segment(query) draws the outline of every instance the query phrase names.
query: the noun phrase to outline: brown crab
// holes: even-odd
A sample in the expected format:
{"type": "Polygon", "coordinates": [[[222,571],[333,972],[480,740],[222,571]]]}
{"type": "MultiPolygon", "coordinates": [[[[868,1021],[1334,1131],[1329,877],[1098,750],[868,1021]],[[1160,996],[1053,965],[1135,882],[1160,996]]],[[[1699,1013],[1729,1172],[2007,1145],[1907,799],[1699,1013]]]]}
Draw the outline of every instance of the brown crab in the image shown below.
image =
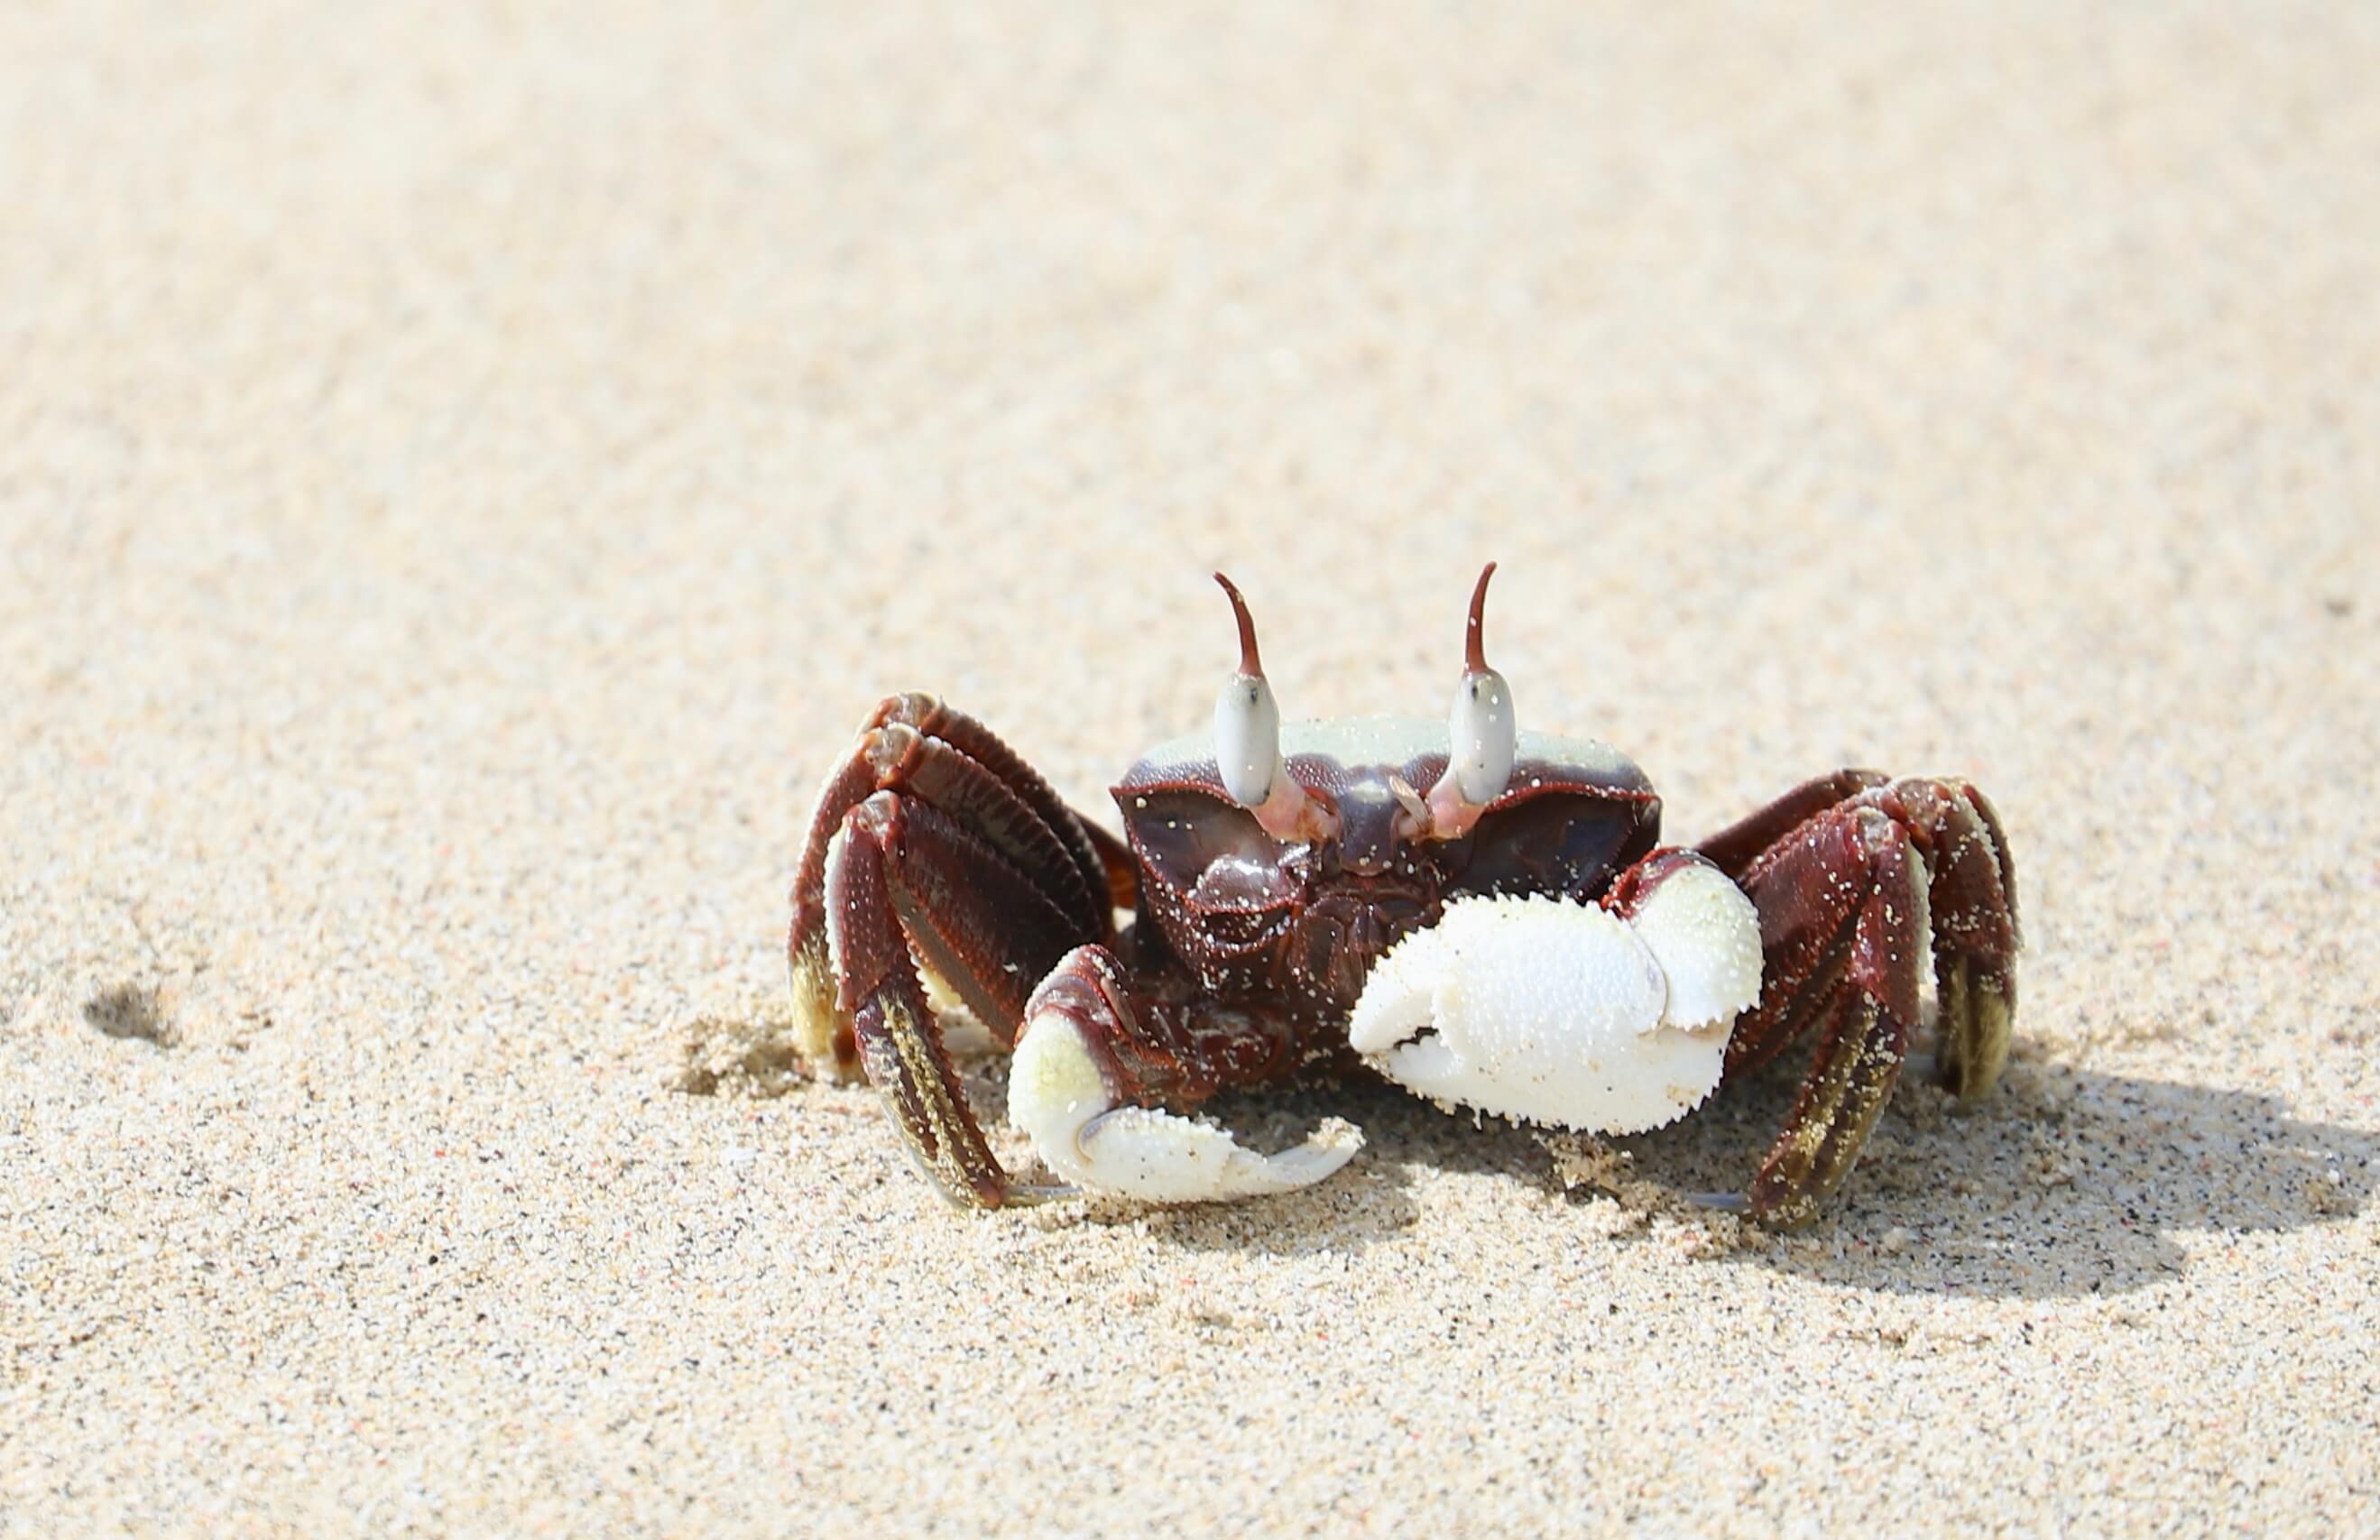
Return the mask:
{"type": "Polygon", "coordinates": [[[887,697],[824,784],[795,881],[789,952],[797,1044],[820,1073],[868,1077],[924,1170],[953,1202],[990,1207],[1089,1187],[1171,1202],[1277,1191],[1327,1177],[1353,1152],[1343,1137],[1261,1157],[1187,1113],[1220,1091],[1371,1065],[1425,1093],[1537,1121],[1618,1130],[1646,1124],[1579,1110],[1569,1099],[1624,1088],[1606,1049],[1702,1034],[1716,1078],[1737,1079],[1803,1038],[1816,1045],[1798,1101],[1737,1205],[1771,1225],[1806,1223],[1850,1170],[1908,1056],[1929,961],[1938,1006],[1937,1078],[1966,1098],[1989,1091],[2007,1058],[2018,934],[2012,869],[1998,818],[1967,782],[1844,770],[1812,780],[1690,850],[1658,844],[1659,801],[1639,768],[1601,743],[1517,732],[1508,685],[1485,661],[1480,624],[1491,563],[1471,596],[1464,671],[1449,726],[1405,717],[1281,723],[1240,592],[1218,573],[1238,621],[1242,661],[1218,699],[1214,734],[1155,748],[1114,787],[1123,841],[1066,806],[1038,774],[979,722],[924,694],[887,697]],[[1402,1003],[1364,1000],[1384,954],[1460,912],[1474,924],[1473,967],[1572,968],[1533,1021],[1488,1023],[1472,1036],[1520,1046],[1504,1057],[1447,1038],[1413,1006],[1432,986],[1407,978],[1402,1003]],[[992,1156],[947,1053],[921,966],[1014,1051],[1010,1111],[1064,1184],[1020,1182],[992,1156]],[[1607,988],[1636,1002],[1587,1050],[1560,1040],[1567,1016],[1601,1011],[1607,988]],[[1371,1013],[1362,1056],[1349,1036],[1359,1001],[1371,1013]]]}

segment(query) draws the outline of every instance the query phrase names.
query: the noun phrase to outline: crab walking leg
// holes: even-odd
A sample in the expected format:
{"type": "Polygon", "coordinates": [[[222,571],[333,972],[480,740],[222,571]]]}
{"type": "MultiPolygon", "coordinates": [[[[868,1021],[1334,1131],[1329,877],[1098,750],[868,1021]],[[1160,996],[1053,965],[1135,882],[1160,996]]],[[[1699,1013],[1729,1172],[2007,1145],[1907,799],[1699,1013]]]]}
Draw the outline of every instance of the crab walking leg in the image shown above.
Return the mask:
{"type": "Polygon", "coordinates": [[[1160,1203],[1220,1200],[1289,1191],[1320,1182],[1340,1169],[1362,1144],[1354,1130],[1341,1124],[1281,1155],[1267,1156],[1241,1147],[1229,1131],[1149,1105],[1165,1100],[1195,1105],[1221,1085],[1255,1083],[1287,1070],[1293,1046],[1285,1030],[1252,1015],[1216,1016],[1196,1032],[1167,1018],[1152,1000],[1136,1007],[1122,967],[1104,946],[1084,946],[1070,953],[1035,992],[1014,1057],[1009,1091],[1010,1119],[1028,1134],[1043,1161],[1063,1180],[1091,1190],[1160,1203]]]}
{"type": "Polygon", "coordinates": [[[863,835],[876,844],[884,862],[887,895],[914,957],[952,989],[1003,1049],[1013,1043],[1034,985],[1070,950],[1098,933],[1058,908],[1031,880],[965,826],[928,804],[880,792],[853,814],[848,838],[863,835]]]}
{"type": "Polygon", "coordinates": [[[1695,848],[1730,876],[1741,880],[1749,867],[1780,841],[1812,819],[1867,790],[1887,784],[1890,778],[1875,770],[1846,769],[1805,782],[1724,830],[1698,843],[1695,848]]]}
{"type": "Polygon", "coordinates": [[[1829,874],[1853,871],[1864,860],[1840,844],[1846,819],[1880,814],[1900,828],[1928,872],[1934,974],[1940,1003],[1939,1079],[1952,1092],[1970,1098],[1988,1093],[2005,1064],[2014,1008],[2013,958],[2019,944],[2012,868],[1998,816],[1981,792],[1962,780],[1911,778],[1887,783],[1872,771],[1847,770],[1809,782],[1699,847],[1751,891],[1775,891],[1762,905],[1769,981],[1760,1005],[1740,1025],[1730,1049],[1730,1076],[1754,1069],[1823,1020],[1823,1008],[1847,965],[1861,888],[1829,874]]]}
{"type": "Polygon", "coordinates": [[[886,763],[885,777],[908,797],[948,816],[1021,872],[1031,874],[1040,893],[1086,932],[1101,932],[1109,921],[1111,906],[1103,873],[1096,884],[1086,878],[1067,841],[1006,783],[954,746],[896,722],[876,730],[874,752],[886,763]]]}
{"type": "Polygon", "coordinates": [[[826,866],[826,928],[839,993],[836,1006],[851,1020],[860,1061],[917,1160],[945,1195],[963,1206],[999,1207],[1007,1199],[1009,1177],[990,1152],[971,1112],[895,916],[886,858],[900,805],[890,794],[880,794],[852,812],[826,866]]]}
{"type": "Polygon", "coordinates": [[[851,812],[829,858],[826,882],[829,948],[838,988],[837,1008],[851,1014],[861,1064],[918,1160],[953,1201],[988,1207],[1011,1201],[1016,1192],[989,1151],[960,1087],[913,960],[913,952],[952,987],[1004,1045],[1022,1018],[1029,985],[1084,937],[1076,917],[1065,915],[987,843],[929,804],[880,791],[851,812]]]}
{"type": "Polygon", "coordinates": [[[861,1073],[858,1051],[850,1019],[839,1006],[828,940],[826,887],[829,858],[848,815],[877,789],[877,774],[864,753],[855,752],[838,768],[821,789],[792,891],[793,910],[788,943],[788,975],[795,1049],[813,1072],[838,1080],[856,1079],[861,1073]]]}
{"type": "MultiPolygon", "coordinates": [[[[885,722],[899,721],[916,729],[920,734],[942,742],[987,770],[1055,835],[1068,860],[1090,892],[1106,891],[1113,878],[1099,831],[1069,807],[1038,771],[980,721],[932,697],[913,693],[891,697],[880,709],[885,722]]],[[[1103,911],[1096,916],[1103,929],[1108,917],[1103,911]]],[[[1129,901],[1112,906],[1130,908],[1129,901]]]]}
{"type": "Polygon", "coordinates": [[[1849,1171],[1895,1085],[1919,1009],[1918,992],[1929,927],[1925,875],[1908,831],[1879,808],[1856,805],[1825,814],[1755,866],[1742,880],[1757,907],[1771,973],[1760,1004],[1746,1025],[1757,1037],[1746,1052],[1756,1063],[1813,1025],[1819,1026],[1818,1046],[1797,1103],[1746,1194],[1751,1210],[1764,1221],[1785,1228],[1808,1222],[1849,1171]]]}
{"type": "MultiPolygon", "coordinates": [[[[860,1067],[850,1023],[839,1006],[827,944],[826,873],[830,851],[853,810],[874,794],[892,791],[941,811],[1022,873],[1042,898],[1073,918],[1071,940],[1103,939],[1111,933],[1113,900],[1120,890],[1107,855],[1096,845],[1088,829],[1018,757],[980,723],[929,697],[912,694],[887,697],[870,717],[855,746],[822,786],[794,886],[788,959],[797,1048],[815,1069],[847,1078],[860,1067]]],[[[1004,1037],[1013,1035],[1021,1000],[985,1023],[1004,1037]]]]}
{"type": "Polygon", "coordinates": [[[1939,1081],[1963,1099],[1978,1098],[1992,1090],[2007,1062],[2015,1000],[2012,961],[2020,941],[2011,864],[1998,815],[1979,790],[1961,781],[1900,782],[1890,794],[1912,820],[1929,831],[1934,964],[1939,1014],[1939,1081]]]}
{"type": "MultiPolygon", "coordinates": [[[[1764,960],[1763,986],[1757,1002],[1739,1022],[1728,1052],[1728,1077],[1737,1079],[1761,1067],[1807,1033],[1821,1018],[1844,974],[1860,909],[1869,890],[1870,852],[1855,821],[1832,809],[1805,824],[1792,838],[1772,846],[1760,862],[1737,879],[1753,899],[1758,913],[1764,960]]],[[[1889,840],[1889,821],[1876,814],[1868,827],[1879,840],[1889,840]]]]}
{"type": "Polygon", "coordinates": [[[1799,1227],[1815,1220],[1824,1201],[1848,1175],[1897,1082],[1909,1042],[1910,1021],[1886,1009],[1846,978],[1831,993],[1814,1065],[1784,1129],[1744,1194],[1754,1217],[1780,1230],[1799,1227]]]}

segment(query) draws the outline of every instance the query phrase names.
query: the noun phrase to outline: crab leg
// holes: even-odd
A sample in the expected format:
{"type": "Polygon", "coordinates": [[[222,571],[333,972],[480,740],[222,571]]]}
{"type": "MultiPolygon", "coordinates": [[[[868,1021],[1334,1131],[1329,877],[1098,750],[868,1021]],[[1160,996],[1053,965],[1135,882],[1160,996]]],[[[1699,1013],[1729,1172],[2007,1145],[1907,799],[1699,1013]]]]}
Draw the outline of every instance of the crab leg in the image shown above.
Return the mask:
{"type": "MultiPolygon", "coordinates": [[[[1091,829],[1072,811],[1038,772],[980,721],[928,695],[913,693],[892,697],[880,706],[874,725],[906,725],[922,737],[938,741],[975,762],[1010,792],[1055,839],[1088,890],[1099,891],[1111,879],[1091,829]]],[[[1103,911],[1093,917],[1104,925],[1107,916],[1103,911]]]]}
{"type": "Polygon", "coordinates": [[[1874,770],[1846,769],[1807,781],[1721,831],[1699,843],[1695,848],[1732,878],[1742,879],[1746,869],[1778,842],[1812,819],[1866,790],[1888,783],[1889,777],[1874,770]]]}
{"type": "Polygon", "coordinates": [[[1906,833],[1881,811],[1826,815],[1806,839],[1797,838],[1747,886],[1761,915],[1764,948],[1778,964],[1753,1014],[1739,1025],[1742,1058],[1731,1043],[1730,1061],[1758,1062],[1813,1025],[1819,1027],[1818,1046],[1799,1098],[1747,1193],[1753,1212],[1781,1227],[1806,1223],[1848,1172],[1895,1085],[1918,1012],[1918,967],[1927,931],[1927,894],[1906,833]]]}
{"type": "Polygon", "coordinates": [[[1764,958],[1762,992],[1756,1005],[1739,1021],[1730,1044],[1728,1072],[1732,1080],[1760,1068],[1817,1024],[1831,1005],[1850,963],[1858,917],[1873,886],[1872,867],[1878,855],[1903,842],[1888,818],[1875,812],[1863,823],[1831,809],[1801,823],[1799,834],[1768,847],[1761,859],[1735,879],[1753,898],[1759,914],[1764,958]]]}
{"type": "Polygon", "coordinates": [[[826,866],[826,931],[839,988],[836,1006],[849,1020],[859,1061],[922,1169],[953,1202],[998,1207],[1007,1196],[1008,1177],[988,1147],[968,1107],[896,918],[890,871],[902,810],[895,796],[880,793],[852,812],[826,866]]]}
{"type": "Polygon", "coordinates": [[[1752,895],[1760,916],[1765,976],[1760,1002],[1739,1022],[1729,1049],[1728,1077],[1739,1078],[1815,1030],[1818,1044],[1801,1097],[1747,1195],[1752,1210],[1775,1225],[1804,1223],[1848,1171],[1896,1080],[1918,1016],[1921,970],[1931,962],[1941,1003],[1941,1080],[1963,1097],[1984,1095],[2005,1062],[2013,1000],[2011,963],[2018,940],[2006,841],[1988,802],[1963,781],[1912,779],[1884,784],[1870,772],[1847,770],[1806,783],[1702,847],[1752,895]]]}
{"type": "Polygon", "coordinates": [[[1996,812],[1979,790],[1962,781],[1901,782],[1890,794],[1907,817],[1929,832],[1934,953],[1939,1013],[1939,1078],[1945,1086],[1967,1100],[1985,1095],[1997,1082],[2008,1058],[2015,998],[2012,961],[2021,940],[2006,839],[1996,812]]]}
{"type": "Polygon", "coordinates": [[[1065,952],[1096,932],[1057,907],[1021,869],[1006,862],[978,835],[928,803],[880,792],[861,806],[846,824],[846,841],[865,837],[879,846],[885,867],[887,891],[899,928],[918,962],[952,988],[1003,1048],[1013,1043],[1033,987],[1065,952]]]}
{"type": "MultiPolygon", "coordinates": [[[[856,746],[823,785],[794,886],[788,955],[797,1046],[814,1068],[847,1078],[860,1067],[850,1025],[839,1007],[826,937],[826,872],[831,849],[852,812],[871,795],[891,791],[934,807],[973,832],[1075,924],[1070,942],[1111,935],[1114,899],[1129,891],[1129,855],[1105,851],[1042,779],[982,724],[923,694],[888,697],[869,718],[856,746]]],[[[1018,1000],[1003,1013],[985,1015],[986,1025],[1006,1038],[1015,1031],[1018,1000]]]]}
{"type": "Polygon", "coordinates": [[[847,816],[878,789],[879,776],[863,737],[861,747],[850,755],[821,787],[792,892],[793,912],[788,944],[789,980],[796,1049],[814,1073],[840,1080],[855,1079],[860,1073],[857,1049],[850,1022],[839,1009],[827,937],[825,888],[829,855],[847,816]]]}
{"type": "Polygon", "coordinates": [[[848,814],[826,867],[826,926],[838,989],[836,1006],[851,1017],[859,1060],[919,1161],[954,1201],[996,1207],[1012,1195],[1008,1177],[990,1152],[967,1106],[917,969],[916,959],[941,976],[1005,1046],[1022,1019],[1029,989],[1084,934],[1083,928],[982,839],[925,801],[879,791],[848,814]]]}

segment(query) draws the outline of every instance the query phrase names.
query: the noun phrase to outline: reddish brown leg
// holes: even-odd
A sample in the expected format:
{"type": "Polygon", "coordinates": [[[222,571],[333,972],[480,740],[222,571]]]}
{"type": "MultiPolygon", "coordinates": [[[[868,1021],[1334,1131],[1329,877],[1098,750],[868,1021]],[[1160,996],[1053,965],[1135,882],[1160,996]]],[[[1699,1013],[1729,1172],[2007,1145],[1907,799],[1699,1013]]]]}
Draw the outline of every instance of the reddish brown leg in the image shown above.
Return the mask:
{"type": "Polygon", "coordinates": [[[1754,1213],[1771,1224],[1792,1227],[1815,1219],[1821,1202],[1846,1176],[1896,1082],[1917,1013],[1926,911],[1925,891],[1904,831],[1873,808],[1823,814],[1744,882],[1761,914],[1765,956],[1778,960],[1777,974],[1730,1044],[1730,1070],[1771,1057],[1795,1034],[1815,1029],[1819,1037],[1810,1071],[1784,1128],[1746,1193],[1754,1213]]]}
{"type": "Polygon", "coordinates": [[[823,790],[795,882],[789,956],[798,1047],[820,1068],[864,1071],[921,1165],[948,1196],[963,1204],[995,1207],[1017,1195],[969,1110],[917,969],[919,962],[951,987],[1003,1045],[1014,1038],[1033,985],[1074,945],[1112,940],[1111,882],[1084,824],[982,726],[921,696],[889,698],[823,790]]]}
{"type": "Polygon", "coordinates": [[[1887,783],[1890,779],[1878,771],[1847,769],[1806,782],[1734,824],[1700,843],[1695,848],[1739,883],[1747,868],[1786,835],[1812,819],[1864,791],[1887,783]]]}
{"type": "Polygon", "coordinates": [[[827,873],[828,930],[839,992],[836,1006],[855,1037],[857,1058],[921,1168],[953,1202],[995,1207],[1006,1199],[1008,1177],[985,1143],[947,1052],[895,915],[892,867],[902,840],[901,805],[892,794],[880,794],[852,812],[827,873]]]}
{"type": "Polygon", "coordinates": [[[2013,960],[2021,942],[2011,863],[2003,829],[1988,800],[1973,785],[1958,781],[1903,782],[1889,792],[1896,814],[1919,832],[1933,877],[1931,889],[1934,953],[1939,1020],[1938,1071],[1941,1083],[1962,1098],[1978,1098],[1992,1090],[2007,1062],[2015,1000],[2013,960]]]}
{"type": "Polygon", "coordinates": [[[2004,1065],[2013,1003],[2011,964],[2018,939],[2005,839],[1987,801],[1964,782],[1912,779],[1881,785],[1872,772],[1847,771],[1806,784],[1703,847],[1751,894],[1760,916],[1765,963],[1761,1000],[1738,1023],[1729,1047],[1728,1077],[1737,1079],[1811,1032],[1818,1037],[1812,1066],[1792,1112],[1745,1196],[1752,1212],[1776,1226],[1806,1224],[1850,1169],[1898,1078],[1917,1018],[1922,969],[1932,962],[1941,1009],[1941,1077],[1962,1096],[1982,1096],[2004,1065]]]}
{"type": "MultiPolygon", "coordinates": [[[[796,1046],[815,1071],[846,1079],[859,1073],[857,1051],[847,1013],[838,1008],[826,934],[825,878],[829,850],[853,810],[872,794],[888,790],[936,807],[996,852],[1082,928],[1075,940],[1100,940],[1111,934],[1112,914],[1105,900],[1115,886],[1089,830],[1017,756],[981,724],[929,697],[910,693],[885,698],[864,724],[858,741],[821,788],[793,888],[788,954],[796,1046]]],[[[1012,1037],[1017,1022],[1013,1012],[1004,1018],[984,1018],[994,1032],[1012,1037]]]]}

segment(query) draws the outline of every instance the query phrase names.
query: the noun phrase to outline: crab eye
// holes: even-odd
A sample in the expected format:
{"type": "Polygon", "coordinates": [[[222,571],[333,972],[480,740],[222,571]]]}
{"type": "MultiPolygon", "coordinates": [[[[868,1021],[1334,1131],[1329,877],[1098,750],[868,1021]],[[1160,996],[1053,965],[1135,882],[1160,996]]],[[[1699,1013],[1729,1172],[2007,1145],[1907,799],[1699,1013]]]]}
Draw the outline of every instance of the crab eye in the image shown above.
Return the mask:
{"type": "Polygon", "coordinates": [[[1466,667],[1456,692],[1450,717],[1450,762],[1448,771],[1463,803],[1476,807],[1501,795],[1510,780],[1517,750],[1516,719],[1510,687],[1502,675],[1486,665],[1482,636],[1485,592],[1496,564],[1490,562],[1482,572],[1474,593],[1466,630],[1466,667]]]}
{"type": "Polygon", "coordinates": [[[1241,806],[1254,809],[1267,803],[1281,774],[1280,714],[1258,659],[1252,619],[1237,588],[1220,572],[1215,578],[1230,597],[1238,624],[1242,653],[1239,670],[1226,682],[1217,699],[1214,717],[1216,761],[1224,788],[1241,806]]]}

